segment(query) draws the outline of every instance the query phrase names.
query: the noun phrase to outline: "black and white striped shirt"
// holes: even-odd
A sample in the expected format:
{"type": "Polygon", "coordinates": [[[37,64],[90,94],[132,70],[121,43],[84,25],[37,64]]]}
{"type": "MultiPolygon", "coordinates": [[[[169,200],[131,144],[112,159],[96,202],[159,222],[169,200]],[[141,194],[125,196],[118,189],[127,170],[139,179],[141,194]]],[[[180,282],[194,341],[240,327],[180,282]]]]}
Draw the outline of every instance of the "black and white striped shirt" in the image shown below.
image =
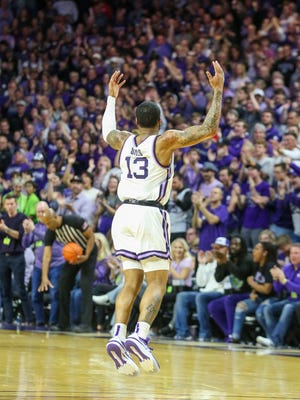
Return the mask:
{"type": "Polygon", "coordinates": [[[66,244],[72,242],[78,243],[85,251],[86,249],[88,239],[82,233],[87,230],[89,226],[85,220],[79,216],[72,214],[74,215],[62,216],[62,222],[61,226],[54,231],[47,229],[45,236],[45,246],[52,246],[54,239],[61,243],[66,244]]]}

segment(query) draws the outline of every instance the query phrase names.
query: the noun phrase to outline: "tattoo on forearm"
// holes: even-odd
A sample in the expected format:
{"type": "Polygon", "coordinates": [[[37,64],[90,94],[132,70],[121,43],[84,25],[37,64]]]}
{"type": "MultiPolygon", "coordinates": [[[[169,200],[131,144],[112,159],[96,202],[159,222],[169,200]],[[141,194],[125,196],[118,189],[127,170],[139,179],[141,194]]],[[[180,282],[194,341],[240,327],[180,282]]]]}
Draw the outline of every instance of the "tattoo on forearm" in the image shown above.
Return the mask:
{"type": "Polygon", "coordinates": [[[206,118],[206,123],[207,127],[210,132],[217,132],[218,127],[221,114],[222,98],[222,92],[217,92],[213,98],[213,100],[209,111],[206,118]]]}
{"type": "Polygon", "coordinates": [[[193,126],[186,129],[184,136],[179,136],[178,140],[184,145],[188,143],[193,142],[197,143],[201,139],[209,138],[213,136],[217,133],[220,119],[221,115],[222,105],[222,91],[217,91],[214,95],[210,108],[202,125],[193,126]]]}

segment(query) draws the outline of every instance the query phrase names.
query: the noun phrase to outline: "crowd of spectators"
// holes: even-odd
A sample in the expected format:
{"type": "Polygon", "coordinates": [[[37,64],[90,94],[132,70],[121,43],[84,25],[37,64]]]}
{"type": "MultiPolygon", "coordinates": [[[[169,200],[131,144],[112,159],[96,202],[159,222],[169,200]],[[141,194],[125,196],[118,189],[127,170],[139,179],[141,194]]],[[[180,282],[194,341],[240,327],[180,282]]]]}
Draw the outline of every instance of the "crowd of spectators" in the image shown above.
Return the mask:
{"type": "Polygon", "coordinates": [[[260,233],[269,227],[277,237],[286,233],[294,243],[300,240],[300,104],[299,87],[300,65],[300,4],[293,1],[241,1],[216,2],[188,0],[174,1],[166,0],[136,1],[133,8],[130,1],[66,0],[18,1],[0,0],[0,195],[3,200],[8,193],[17,195],[18,210],[36,222],[35,205],[43,199],[61,214],[78,213],[110,240],[110,224],[119,201],[116,194],[119,176],[118,154],[104,142],[101,132],[101,123],[105,105],[109,76],[118,68],[124,73],[127,83],[121,90],[117,103],[117,123],[119,129],[134,130],[134,108],[145,99],[155,101],[161,106],[162,129],[183,129],[187,126],[201,123],[210,104],[211,94],[205,73],[215,58],[221,63],[226,75],[222,116],[218,136],[193,147],[175,153],[176,176],[169,208],[174,224],[171,238],[181,237],[190,226],[197,230],[199,250],[209,251],[216,238],[241,233],[250,252],[258,242],[260,233]]]}

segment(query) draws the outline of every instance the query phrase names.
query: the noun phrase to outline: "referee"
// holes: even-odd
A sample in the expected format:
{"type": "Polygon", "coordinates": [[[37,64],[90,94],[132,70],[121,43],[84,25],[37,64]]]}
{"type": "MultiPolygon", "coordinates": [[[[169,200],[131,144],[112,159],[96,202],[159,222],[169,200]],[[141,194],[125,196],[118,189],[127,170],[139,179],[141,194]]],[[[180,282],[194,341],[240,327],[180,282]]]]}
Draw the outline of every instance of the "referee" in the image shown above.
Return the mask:
{"type": "Polygon", "coordinates": [[[79,216],[74,214],[66,216],[58,216],[53,209],[48,208],[40,219],[48,228],[46,232],[44,241],[45,245],[42,266],[42,281],[38,291],[44,291],[53,286],[48,277],[48,273],[52,254],[52,246],[55,240],[64,244],[74,242],[80,245],[83,249],[83,255],[79,256],[77,262],[73,264],[66,262],[61,272],[59,283],[59,320],[58,325],[52,326],[50,330],[57,331],[65,331],[70,329],[69,313],[70,297],[70,293],[74,286],[77,273],[80,269],[80,286],[82,290],[81,325],[75,327],[74,331],[78,333],[92,332],[92,314],[93,310],[92,295],[92,288],[94,277],[94,272],[97,256],[97,248],[95,244],[94,232],[85,220],[79,216]]]}

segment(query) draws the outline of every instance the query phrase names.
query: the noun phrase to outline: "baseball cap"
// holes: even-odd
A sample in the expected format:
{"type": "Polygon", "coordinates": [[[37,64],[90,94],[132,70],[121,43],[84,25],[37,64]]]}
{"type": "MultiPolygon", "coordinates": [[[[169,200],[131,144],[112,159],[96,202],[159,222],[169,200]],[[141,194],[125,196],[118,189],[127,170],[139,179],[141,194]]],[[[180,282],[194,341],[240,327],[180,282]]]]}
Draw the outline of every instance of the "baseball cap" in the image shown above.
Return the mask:
{"type": "Polygon", "coordinates": [[[148,84],[147,82],[146,89],[151,88],[156,88],[156,86],[153,82],[149,82],[148,84]]]}
{"type": "Polygon", "coordinates": [[[255,94],[253,95],[257,95],[263,97],[265,96],[265,95],[263,90],[259,88],[256,88],[253,93],[255,94]]]}
{"type": "Polygon", "coordinates": [[[101,60],[101,55],[98,53],[94,53],[92,56],[92,58],[101,60]]]}
{"type": "Polygon", "coordinates": [[[25,106],[28,104],[23,100],[18,100],[16,104],[18,105],[25,106]]]}
{"type": "Polygon", "coordinates": [[[214,244],[217,244],[221,246],[228,247],[229,247],[230,242],[229,241],[226,237],[219,237],[215,240],[214,244]]]}
{"type": "Polygon", "coordinates": [[[208,170],[213,171],[216,173],[218,172],[218,169],[213,163],[209,162],[205,162],[203,165],[202,169],[204,170],[208,170]]]}
{"type": "Polygon", "coordinates": [[[33,161],[44,161],[44,157],[42,153],[38,152],[36,153],[35,153],[33,157],[33,161]]]}

